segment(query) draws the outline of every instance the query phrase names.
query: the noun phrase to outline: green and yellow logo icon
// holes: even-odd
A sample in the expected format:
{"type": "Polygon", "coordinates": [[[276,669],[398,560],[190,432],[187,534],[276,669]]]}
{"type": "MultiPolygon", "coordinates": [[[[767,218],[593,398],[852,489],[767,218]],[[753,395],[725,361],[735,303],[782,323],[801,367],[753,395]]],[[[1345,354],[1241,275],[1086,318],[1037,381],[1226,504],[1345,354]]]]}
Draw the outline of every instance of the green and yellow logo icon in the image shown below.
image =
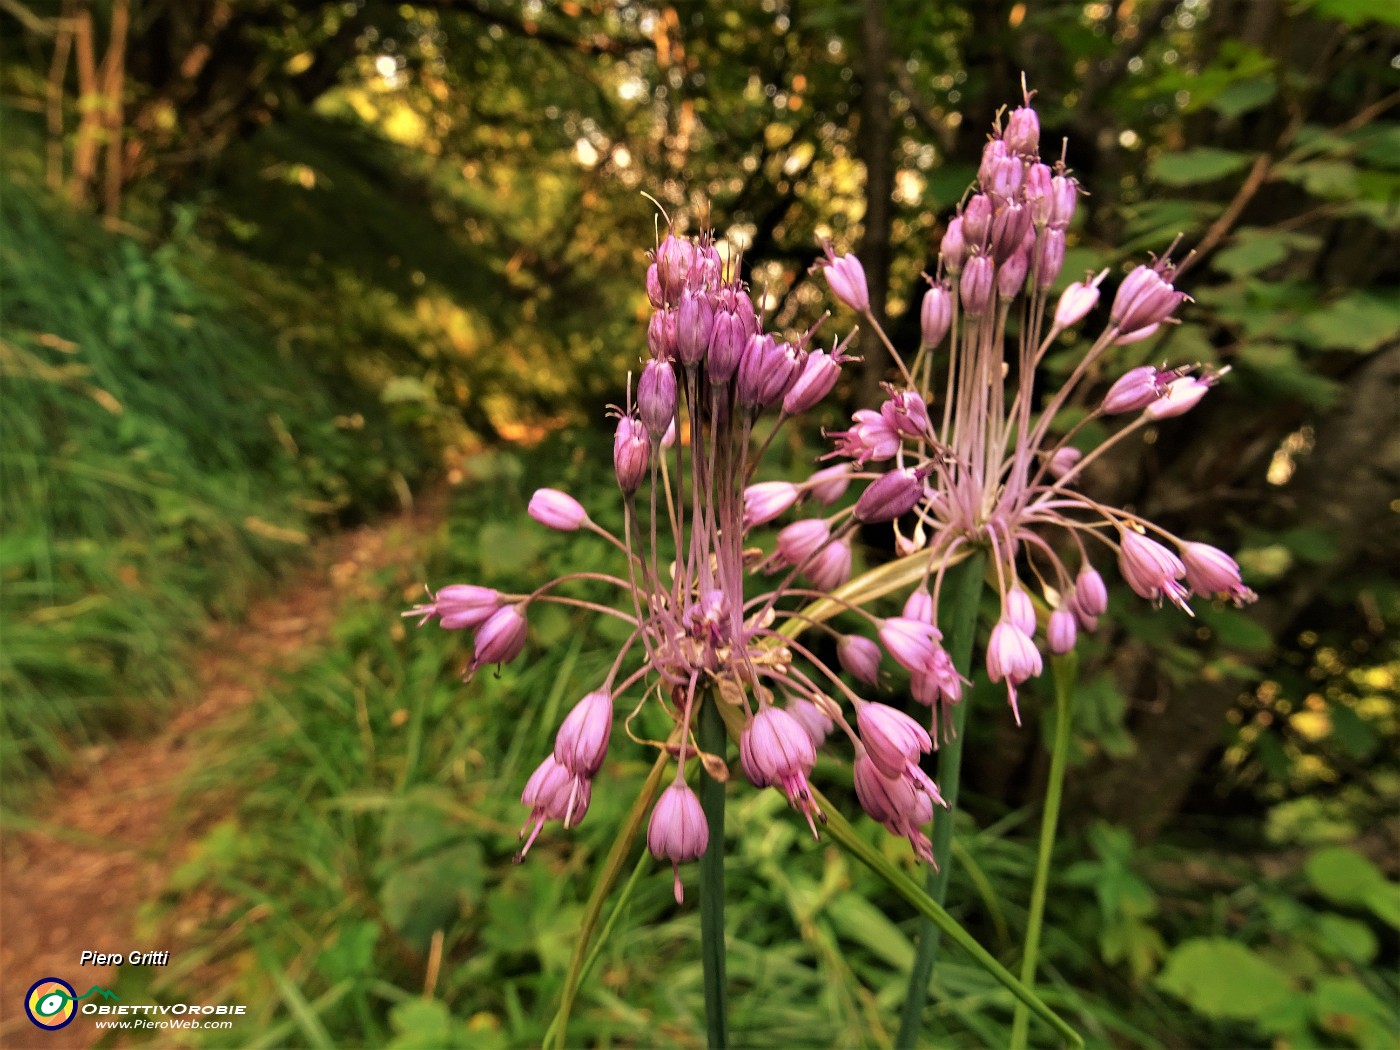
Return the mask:
{"type": "Polygon", "coordinates": [[[45,977],[34,983],[25,996],[25,1011],[30,1021],[39,1028],[46,1030],[56,1030],[66,1027],[77,1015],[77,1001],[96,994],[107,1000],[119,999],[114,992],[94,985],[81,995],[77,995],[73,987],[65,981],[52,977],[45,977]]]}

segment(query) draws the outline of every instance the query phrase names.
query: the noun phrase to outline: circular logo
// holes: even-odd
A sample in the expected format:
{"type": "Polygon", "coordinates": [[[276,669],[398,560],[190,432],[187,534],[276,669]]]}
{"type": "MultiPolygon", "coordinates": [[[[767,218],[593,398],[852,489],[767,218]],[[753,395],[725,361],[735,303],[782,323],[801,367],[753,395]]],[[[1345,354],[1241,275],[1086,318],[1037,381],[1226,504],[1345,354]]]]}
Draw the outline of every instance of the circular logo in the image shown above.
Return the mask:
{"type": "Polygon", "coordinates": [[[34,983],[26,994],[25,1011],[30,1021],[44,1030],[55,1030],[63,1028],[72,1022],[76,1014],[76,993],[71,985],[59,978],[47,977],[34,983]]]}

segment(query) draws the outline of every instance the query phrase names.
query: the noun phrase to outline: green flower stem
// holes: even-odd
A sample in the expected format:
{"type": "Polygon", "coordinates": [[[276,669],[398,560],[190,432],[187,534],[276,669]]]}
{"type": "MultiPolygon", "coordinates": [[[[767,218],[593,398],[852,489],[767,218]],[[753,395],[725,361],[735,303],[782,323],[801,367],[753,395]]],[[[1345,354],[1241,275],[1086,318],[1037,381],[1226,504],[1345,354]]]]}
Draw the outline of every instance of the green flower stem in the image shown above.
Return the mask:
{"type": "MultiPolygon", "coordinates": [[[[707,1040],[710,1050],[724,1050],[728,1047],[727,1002],[725,966],[724,881],[724,826],[725,784],[705,772],[702,762],[699,796],[709,829],[708,848],[700,860],[700,905],[701,945],[707,1040]]],[[[698,744],[703,751],[725,758],[728,744],[728,736],[718,699],[712,694],[702,698],[698,715],[698,744]]]]}
{"type": "MultiPolygon", "coordinates": [[[[948,804],[948,809],[936,809],[932,836],[933,852],[941,867],[928,873],[926,892],[939,907],[944,904],[952,862],[952,836],[958,798],[964,730],[970,697],[952,710],[954,737],[939,747],[937,777],[940,792],[948,804]]],[[[985,554],[978,552],[961,564],[949,569],[944,579],[945,594],[951,599],[951,614],[947,622],[949,630],[948,650],[956,671],[970,677],[971,656],[985,568],[985,554]]],[[[917,950],[895,1045],[900,1050],[911,1050],[918,1044],[928,987],[940,941],[940,929],[926,916],[920,925],[917,950]]]]}
{"type": "Polygon", "coordinates": [[[953,943],[967,952],[980,967],[1062,1036],[1067,1044],[1079,1048],[1085,1046],[1082,1037],[987,951],[907,874],[861,837],[846,819],[817,788],[812,788],[812,797],[827,815],[825,830],[846,850],[869,868],[933,924],[953,943]]]}
{"type": "MultiPolygon", "coordinates": [[[[1021,968],[1021,982],[1033,990],[1052,857],[1062,796],[1071,732],[1073,695],[1077,674],[1077,655],[1072,653],[1052,659],[1056,708],[1056,720],[1051,766],[1044,810],[1021,968]]],[[[1024,1003],[1018,1003],[1015,1010],[1010,1045],[1013,1050],[1023,1050],[1027,1045],[1029,1013],[1024,1003]]]]}

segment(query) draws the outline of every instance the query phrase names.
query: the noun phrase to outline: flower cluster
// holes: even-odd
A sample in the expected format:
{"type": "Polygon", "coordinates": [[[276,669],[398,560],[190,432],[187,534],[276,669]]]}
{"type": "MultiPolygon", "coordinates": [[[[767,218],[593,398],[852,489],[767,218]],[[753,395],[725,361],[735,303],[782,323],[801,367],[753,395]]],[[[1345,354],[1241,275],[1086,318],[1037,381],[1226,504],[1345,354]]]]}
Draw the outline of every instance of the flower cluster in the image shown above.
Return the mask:
{"type": "MultiPolygon", "coordinates": [[[[1107,270],[1069,285],[1051,308],[1051,293],[1063,264],[1066,232],[1081,190],[1062,160],[1050,166],[1039,158],[1039,121],[1028,97],[995,131],[985,147],[975,186],[948,225],[940,246],[938,272],[921,302],[921,343],[910,368],[885,339],[905,379],[878,410],[858,411],[849,430],[835,434],[836,455],[859,465],[892,461],[894,466],[865,490],[855,512],[866,520],[909,520],[908,529],[895,525],[900,553],[927,551],[935,609],[944,566],[960,548],[975,546],[990,552],[1002,607],[985,652],[990,679],[1005,683],[1015,711],[1018,686],[1043,671],[1041,645],[1057,655],[1073,649],[1079,630],[1093,630],[1109,599],[1090,550],[1109,553],[1132,590],[1153,602],[1169,601],[1189,612],[1190,596],[1225,596],[1240,604],[1254,600],[1232,558],[1212,546],[1180,539],[1140,515],[1097,501],[1078,487],[1086,469],[1109,449],[1154,422],[1182,414],[1199,402],[1219,376],[1193,368],[1129,368],[1084,418],[1061,434],[1055,421],[1097,366],[1111,365],[1113,348],[1148,338],[1170,322],[1186,296],[1174,288],[1170,255],[1132,270],[1120,284],[1105,327],[1064,383],[1037,412],[1039,365],[1057,338],[1083,320],[1096,305],[1107,270]],[[1074,443],[1092,421],[1136,413],[1134,421],[1092,449],[1074,443]],[[949,364],[940,422],[930,419],[932,355],[946,345],[949,364]],[[1026,582],[1037,584],[1048,610],[1041,617],[1026,582]]],[[[914,697],[945,708],[960,698],[959,684],[936,645],[935,617],[925,602],[926,615],[889,620],[879,634],[890,654],[913,672],[914,697]]],[[[828,251],[823,265],[833,294],[873,323],[858,262],[828,251]]]]}
{"type": "MultiPolygon", "coordinates": [[[[810,348],[819,324],[792,340],[766,331],[747,290],[707,234],[693,240],[669,234],[656,247],[645,275],[652,312],[645,336],[650,353],[627,404],[616,410],[613,464],[625,515],[621,538],[594,524],[582,505],[561,490],[542,489],[530,500],[529,513],[540,524],[563,531],[586,529],[604,536],[626,554],[626,578],[578,572],[547,583],[528,596],[509,596],[472,585],[450,585],[408,614],[476,632],[467,677],[484,665],[512,661],[524,648],[528,607],[539,600],[564,602],[623,619],[632,628],[604,681],[577,704],[560,727],[554,749],[529,779],[521,800],[529,808],[523,853],[550,819],[571,827],[583,819],[607,748],[616,704],[628,694],[664,709],[674,729],[659,745],[677,758],[674,779],[655,804],[647,834],[651,851],[676,866],[676,894],[682,896],[678,866],[705,851],[709,834],[698,798],[686,780],[686,757],[697,754],[711,775],[726,776],[722,758],[701,752],[692,732],[701,703],[718,703],[739,731],[740,766],[754,785],[782,790],[813,830],[823,818],[807,783],[819,747],[838,724],[855,744],[855,787],[864,808],[932,861],[931,845],[923,830],[941,796],[918,762],[933,747],[929,733],[901,711],[865,699],[812,651],[779,630],[798,608],[846,582],[852,571],[851,537],[873,499],[869,491],[855,507],[825,514],[858,475],[845,464],[818,470],[804,481],[748,483],[779,426],[812,408],[833,389],[847,360],[844,340],[828,350],[810,348]],[[555,592],[561,585],[583,579],[613,584],[622,598],[621,608],[606,608],[555,592]],[[801,505],[820,509],[781,528],[769,554],[745,546],[753,533],[801,505]],[[855,727],[843,715],[842,699],[856,712],[855,727]]],[[[839,663],[857,682],[874,682],[880,653],[867,638],[837,635],[839,663]]]]}

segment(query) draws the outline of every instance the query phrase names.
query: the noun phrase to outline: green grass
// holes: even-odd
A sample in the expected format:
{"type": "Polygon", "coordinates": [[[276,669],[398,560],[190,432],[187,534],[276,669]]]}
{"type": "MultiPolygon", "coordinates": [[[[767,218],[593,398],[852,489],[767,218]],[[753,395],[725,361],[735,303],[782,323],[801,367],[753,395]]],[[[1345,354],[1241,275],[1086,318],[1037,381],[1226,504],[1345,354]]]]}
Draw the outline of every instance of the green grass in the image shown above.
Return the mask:
{"type": "Polygon", "coordinates": [[[40,772],[62,766],[74,747],[154,718],[187,680],[190,650],[209,615],[234,616],[278,567],[300,556],[312,534],[325,523],[384,504],[411,464],[414,444],[391,429],[375,389],[357,386],[345,370],[292,353],[274,330],[199,279],[211,262],[208,247],[182,234],[152,249],[67,212],[12,173],[0,197],[0,297],[4,310],[0,363],[4,384],[0,563],[4,624],[0,685],[5,697],[0,754],[8,803],[22,801],[40,772]]]}

